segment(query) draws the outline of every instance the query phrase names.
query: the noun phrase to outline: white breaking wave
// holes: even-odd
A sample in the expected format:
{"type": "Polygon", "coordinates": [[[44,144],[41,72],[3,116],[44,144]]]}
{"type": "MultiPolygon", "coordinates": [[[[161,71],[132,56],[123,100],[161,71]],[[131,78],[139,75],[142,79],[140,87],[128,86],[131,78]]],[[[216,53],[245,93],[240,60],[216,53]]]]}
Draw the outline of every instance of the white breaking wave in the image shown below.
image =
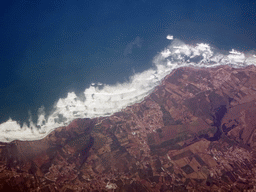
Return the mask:
{"type": "Polygon", "coordinates": [[[181,41],[172,37],[166,39],[173,39],[172,43],[162,51],[157,54],[153,59],[153,67],[143,72],[135,74],[130,77],[129,81],[121,84],[111,85],[93,84],[83,92],[85,99],[80,98],[73,92],[68,93],[67,97],[59,99],[54,108],[53,112],[47,117],[46,116],[43,107],[38,110],[38,120],[35,126],[31,119],[29,121],[29,125],[25,124],[21,125],[14,121],[10,118],[7,122],[0,124],[0,142],[10,142],[14,140],[38,140],[43,138],[56,128],[58,127],[67,125],[73,120],[77,118],[93,118],[101,116],[108,116],[123,109],[123,108],[142,101],[145,97],[153,91],[156,86],[160,84],[161,80],[172,71],[177,68],[186,66],[203,67],[215,67],[221,65],[230,65],[233,67],[242,67],[250,65],[256,65],[256,57],[252,54],[247,54],[233,50],[226,55],[217,52],[207,44],[188,45],[181,41]]]}
{"type": "Polygon", "coordinates": [[[167,35],[166,39],[167,38],[169,40],[173,40],[173,36],[171,35],[167,35]]]}

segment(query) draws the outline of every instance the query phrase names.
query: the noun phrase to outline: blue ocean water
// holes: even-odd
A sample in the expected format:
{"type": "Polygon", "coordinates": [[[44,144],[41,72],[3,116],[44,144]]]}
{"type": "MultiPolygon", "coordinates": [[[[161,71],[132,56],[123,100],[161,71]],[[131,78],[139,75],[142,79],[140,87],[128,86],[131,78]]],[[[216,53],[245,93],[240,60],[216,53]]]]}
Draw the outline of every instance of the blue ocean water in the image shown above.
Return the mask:
{"type": "Polygon", "coordinates": [[[256,50],[256,4],[251,0],[243,1],[235,0],[213,1],[212,2],[199,0],[191,1],[150,1],[146,0],[136,1],[121,0],[117,1],[62,1],[36,1],[14,0],[1,3],[0,13],[0,123],[6,121],[10,117],[15,120],[23,121],[28,119],[28,110],[36,121],[37,109],[43,105],[49,112],[54,103],[61,97],[66,97],[68,92],[74,91],[79,95],[93,82],[101,82],[107,84],[113,84],[124,81],[135,72],[140,72],[152,66],[152,60],[154,56],[170,43],[165,37],[168,33],[188,43],[208,43],[222,50],[228,51],[233,48],[240,51],[256,50]]]}

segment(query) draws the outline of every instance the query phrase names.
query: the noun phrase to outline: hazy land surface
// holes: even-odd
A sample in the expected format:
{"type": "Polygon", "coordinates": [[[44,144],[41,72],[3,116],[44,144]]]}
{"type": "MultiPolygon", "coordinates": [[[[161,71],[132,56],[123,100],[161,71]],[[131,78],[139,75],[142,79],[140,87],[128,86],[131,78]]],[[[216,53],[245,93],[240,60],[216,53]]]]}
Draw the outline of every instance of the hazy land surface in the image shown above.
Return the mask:
{"type": "Polygon", "coordinates": [[[69,0],[65,1],[28,1],[12,0],[1,2],[0,8],[0,116],[0,187],[2,191],[167,191],[228,191],[255,190],[255,114],[256,16],[256,5],[252,0],[194,1],[162,1],[150,0],[133,1],[119,0],[114,2],[69,0]]]}
{"type": "Polygon", "coordinates": [[[200,191],[231,191],[252,190],[256,187],[255,174],[255,166],[256,158],[255,154],[256,78],[256,66],[251,66],[236,69],[229,66],[221,66],[214,68],[192,68],[186,67],[177,69],[165,77],[162,83],[149,95],[141,102],[128,107],[110,116],[91,119],[76,119],[69,126],[57,128],[42,140],[32,141],[14,141],[10,143],[1,143],[1,186],[2,190],[32,191],[36,189],[43,191],[90,191],[94,190],[103,191],[191,191],[195,190],[200,191]]]}

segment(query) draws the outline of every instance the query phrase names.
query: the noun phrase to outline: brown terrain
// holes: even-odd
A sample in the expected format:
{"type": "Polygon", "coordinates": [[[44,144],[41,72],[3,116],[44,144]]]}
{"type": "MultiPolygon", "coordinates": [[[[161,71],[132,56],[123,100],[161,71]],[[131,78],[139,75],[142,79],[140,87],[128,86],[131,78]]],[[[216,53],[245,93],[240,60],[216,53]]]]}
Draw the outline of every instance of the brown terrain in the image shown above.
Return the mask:
{"type": "Polygon", "coordinates": [[[215,68],[179,68],[166,77],[156,89],[140,103],[130,106],[111,116],[92,119],[76,119],[66,127],[60,127],[41,140],[35,141],[14,141],[10,143],[0,143],[0,191],[35,191],[46,192],[61,191],[65,192],[86,191],[146,192],[173,191],[256,191],[256,73],[256,66],[250,66],[245,68],[235,69],[228,66],[222,66],[215,68]]]}

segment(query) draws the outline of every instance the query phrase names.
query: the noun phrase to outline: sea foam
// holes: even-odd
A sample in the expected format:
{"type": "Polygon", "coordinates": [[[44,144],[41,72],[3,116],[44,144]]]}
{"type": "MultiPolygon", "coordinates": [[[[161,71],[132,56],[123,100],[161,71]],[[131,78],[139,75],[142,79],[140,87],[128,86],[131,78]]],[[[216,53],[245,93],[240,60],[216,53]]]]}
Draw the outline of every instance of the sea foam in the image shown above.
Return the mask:
{"type": "Polygon", "coordinates": [[[167,39],[172,41],[170,45],[156,55],[153,59],[153,66],[149,69],[131,76],[127,82],[121,84],[109,85],[98,83],[91,84],[83,93],[84,99],[80,98],[73,92],[69,92],[66,98],[61,98],[57,101],[51,114],[46,117],[44,107],[41,107],[38,111],[38,119],[35,125],[30,118],[29,125],[25,123],[21,125],[10,118],[9,120],[1,124],[0,125],[0,142],[10,142],[14,140],[38,140],[43,138],[56,128],[58,127],[67,125],[73,120],[77,118],[93,118],[103,116],[108,116],[123,109],[128,106],[142,101],[145,97],[153,91],[156,86],[160,84],[162,79],[174,70],[180,67],[190,66],[197,67],[215,67],[221,65],[230,65],[233,67],[242,67],[250,65],[256,65],[256,58],[255,54],[249,53],[246,54],[232,49],[229,53],[225,54],[221,53],[207,44],[202,43],[194,45],[188,45],[168,34],[167,39]]]}

